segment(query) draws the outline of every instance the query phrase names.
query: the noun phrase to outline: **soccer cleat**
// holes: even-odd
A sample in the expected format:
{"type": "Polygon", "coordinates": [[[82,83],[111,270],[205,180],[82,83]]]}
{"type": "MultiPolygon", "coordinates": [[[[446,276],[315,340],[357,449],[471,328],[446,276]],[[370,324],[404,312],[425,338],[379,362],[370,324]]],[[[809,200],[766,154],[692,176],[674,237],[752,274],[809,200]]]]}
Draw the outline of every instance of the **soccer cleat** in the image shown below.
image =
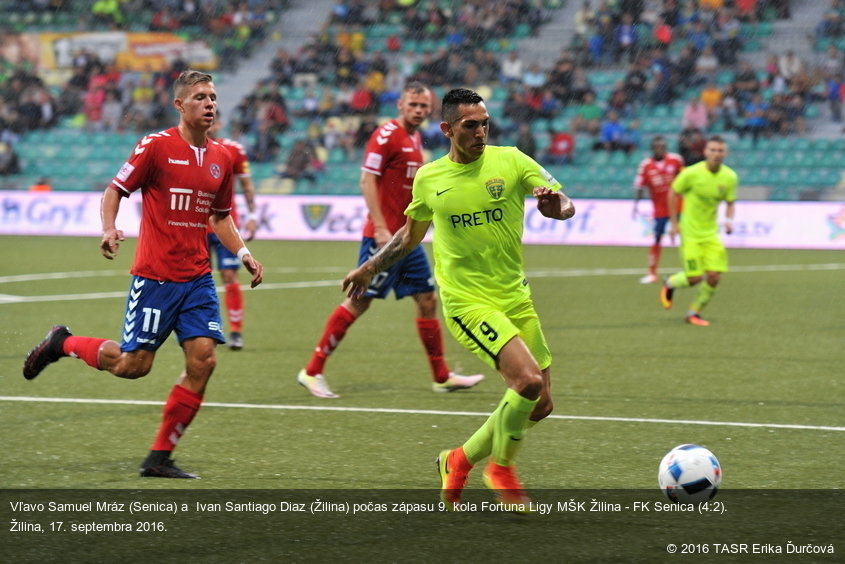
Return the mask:
{"type": "Polygon", "coordinates": [[[157,464],[141,468],[139,473],[141,477],[171,478],[190,479],[200,479],[198,475],[183,471],[175,465],[173,459],[167,458],[157,464]]]}
{"type": "Polygon", "coordinates": [[[432,385],[433,392],[443,393],[452,392],[457,390],[468,389],[476,385],[484,379],[484,375],[480,374],[466,376],[450,372],[447,380],[441,383],[433,382],[432,385]]]}
{"type": "Polygon", "coordinates": [[[674,288],[672,288],[667,285],[667,281],[665,281],[661,287],[659,296],[662,306],[666,309],[671,309],[673,304],[673,300],[674,288]]]}
{"type": "Polygon", "coordinates": [[[462,446],[452,450],[447,449],[441,452],[435,461],[436,465],[441,481],[441,487],[440,498],[448,511],[456,511],[456,504],[460,503],[461,493],[466,484],[469,472],[472,467],[467,460],[462,451],[462,446]]]}
{"type": "Polygon", "coordinates": [[[704,327],[709,326],[710,322],[704,319],[698,313],[694,313],[686,316],[686,322],[693,325],[704,327]]]}
{"type": "Polygon", "coordinates": [[[526,514],[535,512],[530,499],[526,494],[514,471],[514,466],[502,466],[490,461],[484,471],[483,480],[486,487],[494,492],[499,502],[503,505],[505,509],[512,512],[526,514]]]}
{"type": "Polygon", "coordinates": [[[231,350],[239,350],[243,349],[244,345],[243,337],[240,332],[232,332],[230,335],[228,345],[231,350]]]}
{"type": "Polygon", "coordinates": [[[65,340],[72,335],[67,326],[57,325],[50,330],[42,341],[34,348],[30,351],[25,359],[23,369],[23,375],[27,380],[31,380],[38,376],[46,366],[57,361],[65,355],[62,348],[65,340]]]}
{"type": "Polygon", "coordinates": [[[323,375],[319,374],[315,376],[311,376],[306,373],[305,369],[302,369],[297,376],[298,383],[304,387],[314,396],[320,398],[339,398],[340,396],[331,391],[323,375]]]}
{"type": "Polygon", "coordinates": [[[652,274],[648,274],[640,278],[639,282],[642,284],[650,284],[658,282],[658,278],[656,275],[652,274]]]}

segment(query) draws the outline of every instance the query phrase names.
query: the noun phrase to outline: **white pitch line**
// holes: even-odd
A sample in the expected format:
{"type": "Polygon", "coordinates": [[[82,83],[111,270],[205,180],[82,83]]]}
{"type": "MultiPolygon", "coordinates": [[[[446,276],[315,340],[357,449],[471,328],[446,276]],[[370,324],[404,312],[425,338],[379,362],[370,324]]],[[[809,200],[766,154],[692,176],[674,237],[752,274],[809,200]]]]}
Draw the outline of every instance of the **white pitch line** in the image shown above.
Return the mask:
{"type": "MultiPolygon", "coordinates": [[[[841,432],[845,431],[845,427],[790,424],[735,422],[695,420],[683,420],[652,418],[635,418],[600,416],[552,415],[548,418],[563,420],[601,421],[635,423],[675,424],[736,427],[828,431],[841,432]]],[[[204,402],[202,407],[212,407],[244,409],[325,411],[422,415],[472,416],[481,417],[489,417],[489,413],[461,411],[421,410],[390,408],[378,408],[356,407],[257,404],[204,402]]],[[[13,396],[0,396],[0,401],[95,404],[128,405],[161,406],[163,402],[144,400],[125,400],[82,398],[64,398],[13,396]]]]}
{"type": "MultiPolygon", "coordinates": [[[[127,291],[114,292],[105,292],[32,296],[20,296],[8,294],[0,294],[0,305],[11,303],[27,303],[61,301],[73,301],[95,299],[111,299],[115,298],[126,299],[127,291]]],[[[336,286],[340,289],[341,279],[328,280],[307,281],[278,283],[264,283],[253,290],[300,289],[336,286]]],[[[225,290],[221,287],[216,287],[219,294],[225,290]]],[[[249,289],[249,285],[241,285],[245,289],[249,289]]]]}
{"type": "MultiPolygon", "coordinates": [[[[128,269],[120,270],[95,270],[39,273],[4,276],[0,276],[0,284],[5,283],[36,281],[54,279],[83,278],[128,277],[130,276],[128,269]]],[[[308,273],[337,273],[344,274],[349,271],[349,267],[331,266],[325,267],[282,267],[265,269],[265,273],[295,274],[308,273]]]]}
{"type": "MultiPolygon", "coordinates": [[[[0,304],[48,302],[57,301],[74,301],[94,299],[126,299],[126,291],[89,293],[30,296],[22,296],[10,294],[0,294],[0,304]]],[[[641,274],[641,268],[620,268],[616,269],[599,268],[595,269],[546,269],[526,270],[527,278],[538,278],[602,276],[627,276],[641,274]]],[[[731,268],[732,272],[771,272],[809,270],[845,270],[845,263],[823,263],[818,264],[738,266],[731,268]]],[[[125,271],[80,271],[0,277],[0,283],[56,279],[94,277],[117,274],[126,275],[125,271]]],[[[340,286],[341,279],[318,280],[272,283],[264,283],[254,290],[303,289],[340,286]]],[[[309,272],[314,273],[347,272],[339,267],[315,267],[313,268],[284,268],[274,269],[279,273],[293,274],[309,272]]],[[[222,287],[217,287],[218,293],[223,291],[222,287]]],[[[248,285],[243,285],[243,289],[248,289],[248,285]]]]}

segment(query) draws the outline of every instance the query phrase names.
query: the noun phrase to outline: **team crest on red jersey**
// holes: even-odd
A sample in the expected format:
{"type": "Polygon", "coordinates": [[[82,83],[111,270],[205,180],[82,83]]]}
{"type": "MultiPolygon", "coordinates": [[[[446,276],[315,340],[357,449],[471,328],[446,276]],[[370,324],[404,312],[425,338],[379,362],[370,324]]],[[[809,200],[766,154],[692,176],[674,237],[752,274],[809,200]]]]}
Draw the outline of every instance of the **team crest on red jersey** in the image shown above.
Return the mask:
{"type": "Polygon", "coordinates": [[[488,192],[494,199],[498,199],[502,196],[504,189],[504,179],[498,178],[494,178],[489,180],[485,184],[488,192]]]}
{"type": "Polygon", "coordinates": [[[218,179],[220,178],[221,174],[221,169],[219,165],[215,163],[214,163],[210,165],[210,172],[213,178],[218,179]]]}

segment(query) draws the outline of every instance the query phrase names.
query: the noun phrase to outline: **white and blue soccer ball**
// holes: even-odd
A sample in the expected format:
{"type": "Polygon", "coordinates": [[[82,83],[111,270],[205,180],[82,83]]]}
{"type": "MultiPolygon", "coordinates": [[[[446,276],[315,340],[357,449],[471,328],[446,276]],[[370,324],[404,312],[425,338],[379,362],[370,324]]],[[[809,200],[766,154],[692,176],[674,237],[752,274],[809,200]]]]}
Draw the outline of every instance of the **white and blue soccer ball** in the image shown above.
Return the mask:
{"type": "Polygon", "coordinates": [[[710,500],[715,496],[722,482],[722,470],[719,461],[711,451],[698,445],[690,444],[683,444],[672,449],[664,456],[659,465],[658,474],[658,482],[662,491],[669,500],[678,503],[696,503],[710,500]]]}

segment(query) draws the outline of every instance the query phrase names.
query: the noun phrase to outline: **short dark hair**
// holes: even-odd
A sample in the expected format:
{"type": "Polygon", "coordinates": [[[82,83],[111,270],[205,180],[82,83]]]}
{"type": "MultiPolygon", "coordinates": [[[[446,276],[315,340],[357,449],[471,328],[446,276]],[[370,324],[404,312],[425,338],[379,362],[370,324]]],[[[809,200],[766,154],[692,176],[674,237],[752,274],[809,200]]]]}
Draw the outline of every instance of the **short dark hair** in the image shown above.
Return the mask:
{"type": "Polygon", "coordinates": [[[213,82],[212,76],[210,74],[191,69],[186,69],[180,73],[173,86],[174,90],[174,94],[176,98],[180,98],[184,88],[204,82],[213,82]]]}
{"type": "Polygon", "coordinates": [[[726,140],[723,137],[719,135],[711,135],[707,140],[707,142],[715,142],[723,144],[727,144],[726,140]]]}
{"type": "Polygon", "coordinates": [[[484,102],[483,98],[476,92],[465,88],[458,88],[449,91],[444,96],[442,100],[442,120],[450,123],[457,118],[457,110],[460,105],[476,105],[484,102]]]}
{"type": "Polygon", "coordinates": [[[431,90],[425,84],[417,80],[413,80],[406,83],[403,89],[403,93],[408,92],[415,94],[419,94],[431,90]]]}

